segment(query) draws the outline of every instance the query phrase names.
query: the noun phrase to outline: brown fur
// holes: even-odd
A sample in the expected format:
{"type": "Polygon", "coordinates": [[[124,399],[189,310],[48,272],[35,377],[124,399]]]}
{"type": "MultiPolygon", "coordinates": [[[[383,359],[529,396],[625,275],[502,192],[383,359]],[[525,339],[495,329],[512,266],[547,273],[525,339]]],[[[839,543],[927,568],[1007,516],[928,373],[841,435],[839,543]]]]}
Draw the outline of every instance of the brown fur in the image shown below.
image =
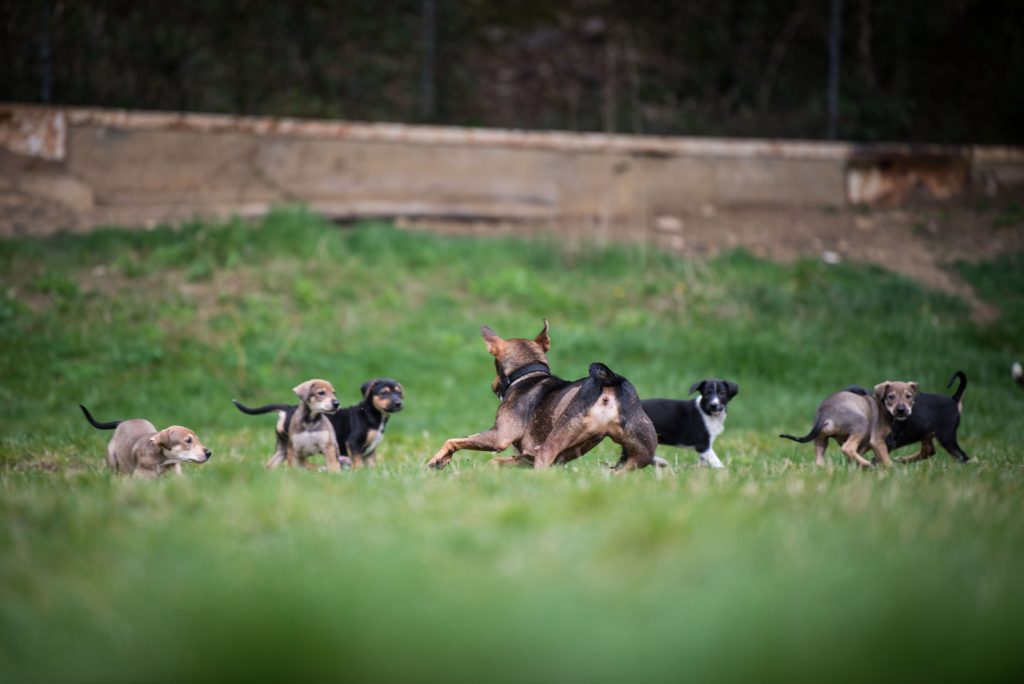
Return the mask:
{"type": "Polygon", "coordinates": [[[886,442],[894,419],[904,419],[911,414],[918,386],[917,382],[887,381],[875,386],[873,393],[865,394],[843,390],[827,397],[818,408],[812,430],[806,437],[798,438],[788,435],[780,436],[800,442],[815,440],[815,461],[817,465],[824,465],[824,454],[830,438],[834,438],[841,446],[842,452],[852,461],[864,467],[873,465],[861,455],[869,449],[874,451],[876,459],[886,466],[892,465],[886,442]]]}
{"type": "Polygon", "coordinates": [[[306,458],[312,454],[323,453],[328,471],[341,471],[338,455],[338,448],[336,434],[327,415],[336,411],[339,405],[332,385],[324,379],[310,379],[292,389],[300,401],[298,409],[294,411],[286,423],[286,414],[282,414],[277,425],[278,442],[275,452],[267,461],[267,467],[273,469],[285,462],[290,466],[308,466],[306,458]]]}
{"type": "Polygon", "coordinates": [[[186,427],[174,425],[158,431],[152,423],[143,419],[134,419],[98,424],[83,405],[82,409],[91,424],[100,429],[116,429],[107,447],[107,464],[114,472],[134,477],[155,478],[170,472],[181,475],[181,462],[205,463],[211,456],[210,450],[204,447],[195,433],[186,427]]]}
{"type": "MultiPolygon", "coordinates": [[[[495,458],[492,463],[526,465],[542,468],[576,459],[586,453],[607,436],[624,447],[623,470],[631,470],[652,464],[657,440],[653,425],[641,408],[635,391],[626,379],[616,375],[601,364],[592,364],[590,377],[573,382],[565,381],[540,370],[523,375],[505,389],[502,402],[498,409],[494,426],[489,430],[466,437],[449,439],[429,461],[429,467],[441,469],[449,463],[454,453],[463,449],[499,452],[513,446],[519,452],[515,456],[495,458]]],[[[548,364],[546,354],[551,345],[546,320],[543,329],[534,339],[503,339],[489,327],[483,325],[481,330],[488,352],[494,356],[499,376],[492,384],[492,389],[499,394],[503,374],[506,378],[532,364],[548,364]]]]}

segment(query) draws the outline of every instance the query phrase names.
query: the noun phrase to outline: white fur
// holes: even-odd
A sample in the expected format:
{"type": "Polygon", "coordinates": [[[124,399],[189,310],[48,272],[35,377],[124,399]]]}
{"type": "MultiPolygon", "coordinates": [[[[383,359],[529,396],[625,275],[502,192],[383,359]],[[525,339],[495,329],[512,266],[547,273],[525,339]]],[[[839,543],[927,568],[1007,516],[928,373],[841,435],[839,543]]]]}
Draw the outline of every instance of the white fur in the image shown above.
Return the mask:
{"type": "Polygon", "coordinates": [[[330,441],[330,436],[327,431],[319,431],[317,432],[301,432],[291,436],[291,442],[298,456],[306,456],[321,453],[321,445],[330,441]]]}
{"type": "Polygon", "coordinates": [[[709,415],[703,411],[700,405],[701,398],[699,396],[694,402],[709,435],[709,447],[706,452],[699,454],[700,462],[708,465],[713,468],[723,468],[724,466],[713,450],[713,443],[716,437],[724,431],[724,424],[726,416],[726,409],[715,415],[709,415]]]}

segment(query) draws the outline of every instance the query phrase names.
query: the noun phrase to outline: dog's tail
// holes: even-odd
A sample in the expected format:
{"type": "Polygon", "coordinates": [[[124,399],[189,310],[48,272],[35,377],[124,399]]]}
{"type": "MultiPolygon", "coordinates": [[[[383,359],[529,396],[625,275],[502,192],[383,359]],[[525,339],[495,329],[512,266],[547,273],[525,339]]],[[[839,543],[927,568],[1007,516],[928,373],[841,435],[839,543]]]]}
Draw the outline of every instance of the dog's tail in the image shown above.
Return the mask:
{"type": "Polygon", "coordinates": [[[98,429],[114,429],[123,421],[115,421],[101,422],[96,420],[86,408],[84,405],[79,405],[89,423],[94,427],[98,429]]]}
{"type": "Polygon", "coordinates": [[[778,436],[800,443],[806,443],[815,439],[821,432],[823,425],[820,420],[816,420],[810,432],[806,435],[802,437],[798,437],[787,434],[781,434],[778,436]]]}
{"type": "Polygon", "coordinates": [[[621,385],[625,380],[625,378],[615,373],[603,363],[595,362],[590,365],[589,370],[589,377],[600,387],[605,387],[621,385]]]}
{"type": "Polygon", "coordinates": [[[948,390],[958,378],[960,383],[952,396],[953,401],[959,404],[966,389],[967,385],[967,375],[962,371],[958,369],[951,377],[947,385],[948,390]]]}
{"type": "Polygon", "coordinates": [[[237,408],[243,413],[251,415],[256,415],[268,413],[275,411],[286,411],[293,407],[287,404],[268,404],[263,406],[252,408],[246,406],[235,399],[231,400],[237,408]]]}

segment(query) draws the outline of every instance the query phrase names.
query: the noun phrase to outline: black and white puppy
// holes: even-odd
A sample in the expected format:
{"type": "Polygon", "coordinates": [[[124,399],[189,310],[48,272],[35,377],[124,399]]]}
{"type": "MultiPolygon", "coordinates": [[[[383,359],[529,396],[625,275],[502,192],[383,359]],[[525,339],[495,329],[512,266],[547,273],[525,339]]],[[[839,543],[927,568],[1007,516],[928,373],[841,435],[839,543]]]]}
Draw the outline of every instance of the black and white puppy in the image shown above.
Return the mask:
{"type": "Polygon", "coordinates": [[[655,427],[659,444],[695,449],[699,455],[699,462],[714,468],[724,468],[723,464],[713,450],[713,441],[723,432],[728,402],[738,394],[739,386],[733,382],[717,379],[705,379],[691,386],[690,393],[700,392],[700,396],[693,400],[649,399],[641,401],[642,406],[655,427]]]}

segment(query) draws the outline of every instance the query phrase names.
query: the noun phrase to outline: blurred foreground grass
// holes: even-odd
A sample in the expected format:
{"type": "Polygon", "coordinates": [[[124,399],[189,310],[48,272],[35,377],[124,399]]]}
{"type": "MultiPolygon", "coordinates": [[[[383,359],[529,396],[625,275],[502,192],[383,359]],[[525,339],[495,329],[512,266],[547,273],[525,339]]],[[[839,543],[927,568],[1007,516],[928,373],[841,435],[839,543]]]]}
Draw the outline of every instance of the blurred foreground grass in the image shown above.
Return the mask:
{"type": "Polygon", "coordinates": [[[382,224],[339,229],[300,211],[281,211],[255,226],[239,222],[0,242],[0,679],[7,681],[202,681],[349,678],[388,681],[859,681],[1010,680],[1024,673],[1017,642],[1024,620],[1023,394],[1009,383],[1007,369],[1024,335],[1024,257],[960,268],[979,293],[1002,306],[1000,321],[975,327],[961,303],[874,268],[803,261],[783,267],[736,253],[708,262],[685,261],[642,248],[571,247],[550,241],[474,240],[404,233],[382,224]],[[444,438],[484,429],[493,422],[492,365],[476,329],[485,322],[506,336],[533,336],[546,316],[551,322],[553,371],[578,378],[595,359],[630,377],[643,396],[684,396],[692,382],[714,374],[742,385],[716,449],[730,467],[718,474],[695,468],[692,453],[663,450],[678,466],[671,474],[611,477],[601,464],[617,454],[606,444],[571,467],[545,472],[490,469],[486,455],[465,451],[440,475],[419,470],[444,438]],[[911,378],[938,392],[957,367],[970,376],[960,441],[975,460],[961,468],[943,452],[929,462],[878,473],[851,470],[833,447],[827,468],[811,467],[812,448],[779,441],[778,431],[804,433],[822,396],[845,384],[911,378]],[[355,403],[361,382],[384,373],[404,382],[407,408],[390,423],[377,471],[341,474],[262,470],[273,445],[272,420],[243,416],[228,401],[289,401],[289,388],[311,375],[331,379],[345,404],[355,403]],[[215,453],[212,462],[156,484],[115,479],[102,468],[107,433],[88,428],[76,404],[85,403],[102,420],[139,416],[191,426],[215,453]]]}

